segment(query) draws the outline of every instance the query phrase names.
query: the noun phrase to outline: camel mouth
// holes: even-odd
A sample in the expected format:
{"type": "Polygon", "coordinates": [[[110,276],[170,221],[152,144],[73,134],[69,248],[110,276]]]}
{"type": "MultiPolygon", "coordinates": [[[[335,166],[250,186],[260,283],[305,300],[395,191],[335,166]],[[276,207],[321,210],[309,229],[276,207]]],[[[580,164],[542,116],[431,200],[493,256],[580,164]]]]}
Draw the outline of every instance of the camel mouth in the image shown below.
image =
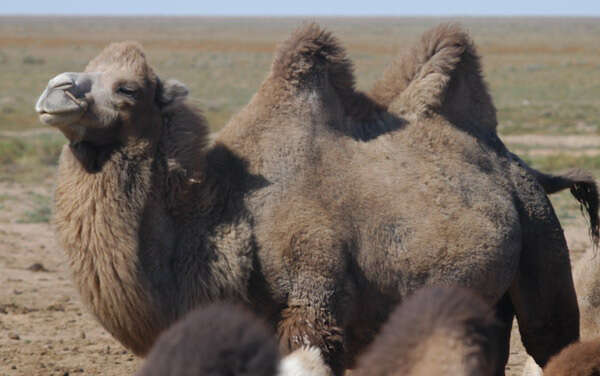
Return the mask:
{"type": "Polygon", "coordinates": [[[84,76],[74,73],[62,73],[50,80],[47,86],[35,104],[35,109],[39,116],[40,121],[44,124],[56,126],[57,125],[68,125],[78,120],[87,111],[88,105],[84,95],[90,90],[91,84],[91,80],[88,76],[84,76]]]}
{"type": "Polygon", "coordinates": [[[35,109],[39,116],[40,121],[44,124],[53,126],[70,124],[80,119],[87,110],[87,101],[75,98],[75,96],[67,90],[72,86],[65,85],[50,89],[46,89],[36,103],[35,109]]]}
{"type": "Polygon", "coordinates": [[[50,113],[43,112],[39,114],[39,118],[40,122],[46,125],[54,126],[67,125],[74,123],[82,117],[83,113],[77,112],[50,113]]]}

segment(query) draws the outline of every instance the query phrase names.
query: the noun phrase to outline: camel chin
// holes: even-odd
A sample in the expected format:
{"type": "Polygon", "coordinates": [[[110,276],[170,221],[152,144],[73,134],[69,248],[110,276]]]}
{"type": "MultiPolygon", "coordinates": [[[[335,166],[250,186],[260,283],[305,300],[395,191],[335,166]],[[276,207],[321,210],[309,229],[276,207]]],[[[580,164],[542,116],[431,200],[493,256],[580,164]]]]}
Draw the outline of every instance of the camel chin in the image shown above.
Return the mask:
{"type": "Polygon", "coordinates": [[[67,113],[57,113],[59,114],[51,113],[43,113],[39,114],[39,118],[40,122],[46,125],[57,127],[57,128],[68,127],[77,122],[83,116],[82,112],[69,112],[67,113]]]}

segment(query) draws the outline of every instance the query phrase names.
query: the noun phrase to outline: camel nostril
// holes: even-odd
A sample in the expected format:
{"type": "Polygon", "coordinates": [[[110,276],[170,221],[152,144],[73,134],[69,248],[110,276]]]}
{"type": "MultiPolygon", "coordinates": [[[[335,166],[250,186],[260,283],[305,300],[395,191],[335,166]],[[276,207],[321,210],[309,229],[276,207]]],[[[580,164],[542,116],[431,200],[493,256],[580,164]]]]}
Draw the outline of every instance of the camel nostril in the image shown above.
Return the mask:
{"type": "Polygon", "coordinates": [[[74,86],[75,85],[75,81],[70,73],[62,73],[50,80],[48,86],[49,89],[60,89],[65,90],[70,88],[74,86]]]}
{"type": "Polygon", "coordinates": [[[52,87],[52,89],[65,90],[67,90],[73,87],[74,85],[74,83],[72,82],[68,83],[61,84],[57,86],[52,87]]]}

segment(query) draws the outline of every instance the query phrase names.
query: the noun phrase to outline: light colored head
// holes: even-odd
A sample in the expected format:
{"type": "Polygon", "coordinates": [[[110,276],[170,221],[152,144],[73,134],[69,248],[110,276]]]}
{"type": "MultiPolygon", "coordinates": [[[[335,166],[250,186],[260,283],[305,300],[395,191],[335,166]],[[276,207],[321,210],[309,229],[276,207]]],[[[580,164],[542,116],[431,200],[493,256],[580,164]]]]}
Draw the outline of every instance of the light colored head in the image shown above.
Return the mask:
{"type": "Polygon", "coordinates": [[[154,140],[160,135],[163,114],[186,97],[188,91],[183,84],[173,80],[164,82],[159,79],[148,64],[141,47],[135,42],[112,43],[88,64],[84,72],[70,72],[62,73],[51,79],[36,104],[35,108],[42,123],[56,127],[67,137],[72,144],[87,143],[95,147],[105,147],[128,143],[130,140],[143,138],[154,140]]]}

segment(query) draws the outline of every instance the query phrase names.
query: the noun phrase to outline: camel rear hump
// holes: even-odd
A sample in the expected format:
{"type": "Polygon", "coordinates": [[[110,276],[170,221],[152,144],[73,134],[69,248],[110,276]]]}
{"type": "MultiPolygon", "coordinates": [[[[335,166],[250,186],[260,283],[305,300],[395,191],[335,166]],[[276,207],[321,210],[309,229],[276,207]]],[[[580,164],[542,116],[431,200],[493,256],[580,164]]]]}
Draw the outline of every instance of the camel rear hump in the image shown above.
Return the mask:
{"type": "Polygon", "coordinates": [[[474,44],[466,31],[456,24],[443,24],[426,32],[418,43],[389,66],[370,92],[370,96],[378,103],[393,112],[404,114],[427,115],[431,113],[440,113],[449,119],[452,123],[465,127],[485,128],[495,131],[497,123],[496,111],[482,76],[480,60],[474,44]]]}

